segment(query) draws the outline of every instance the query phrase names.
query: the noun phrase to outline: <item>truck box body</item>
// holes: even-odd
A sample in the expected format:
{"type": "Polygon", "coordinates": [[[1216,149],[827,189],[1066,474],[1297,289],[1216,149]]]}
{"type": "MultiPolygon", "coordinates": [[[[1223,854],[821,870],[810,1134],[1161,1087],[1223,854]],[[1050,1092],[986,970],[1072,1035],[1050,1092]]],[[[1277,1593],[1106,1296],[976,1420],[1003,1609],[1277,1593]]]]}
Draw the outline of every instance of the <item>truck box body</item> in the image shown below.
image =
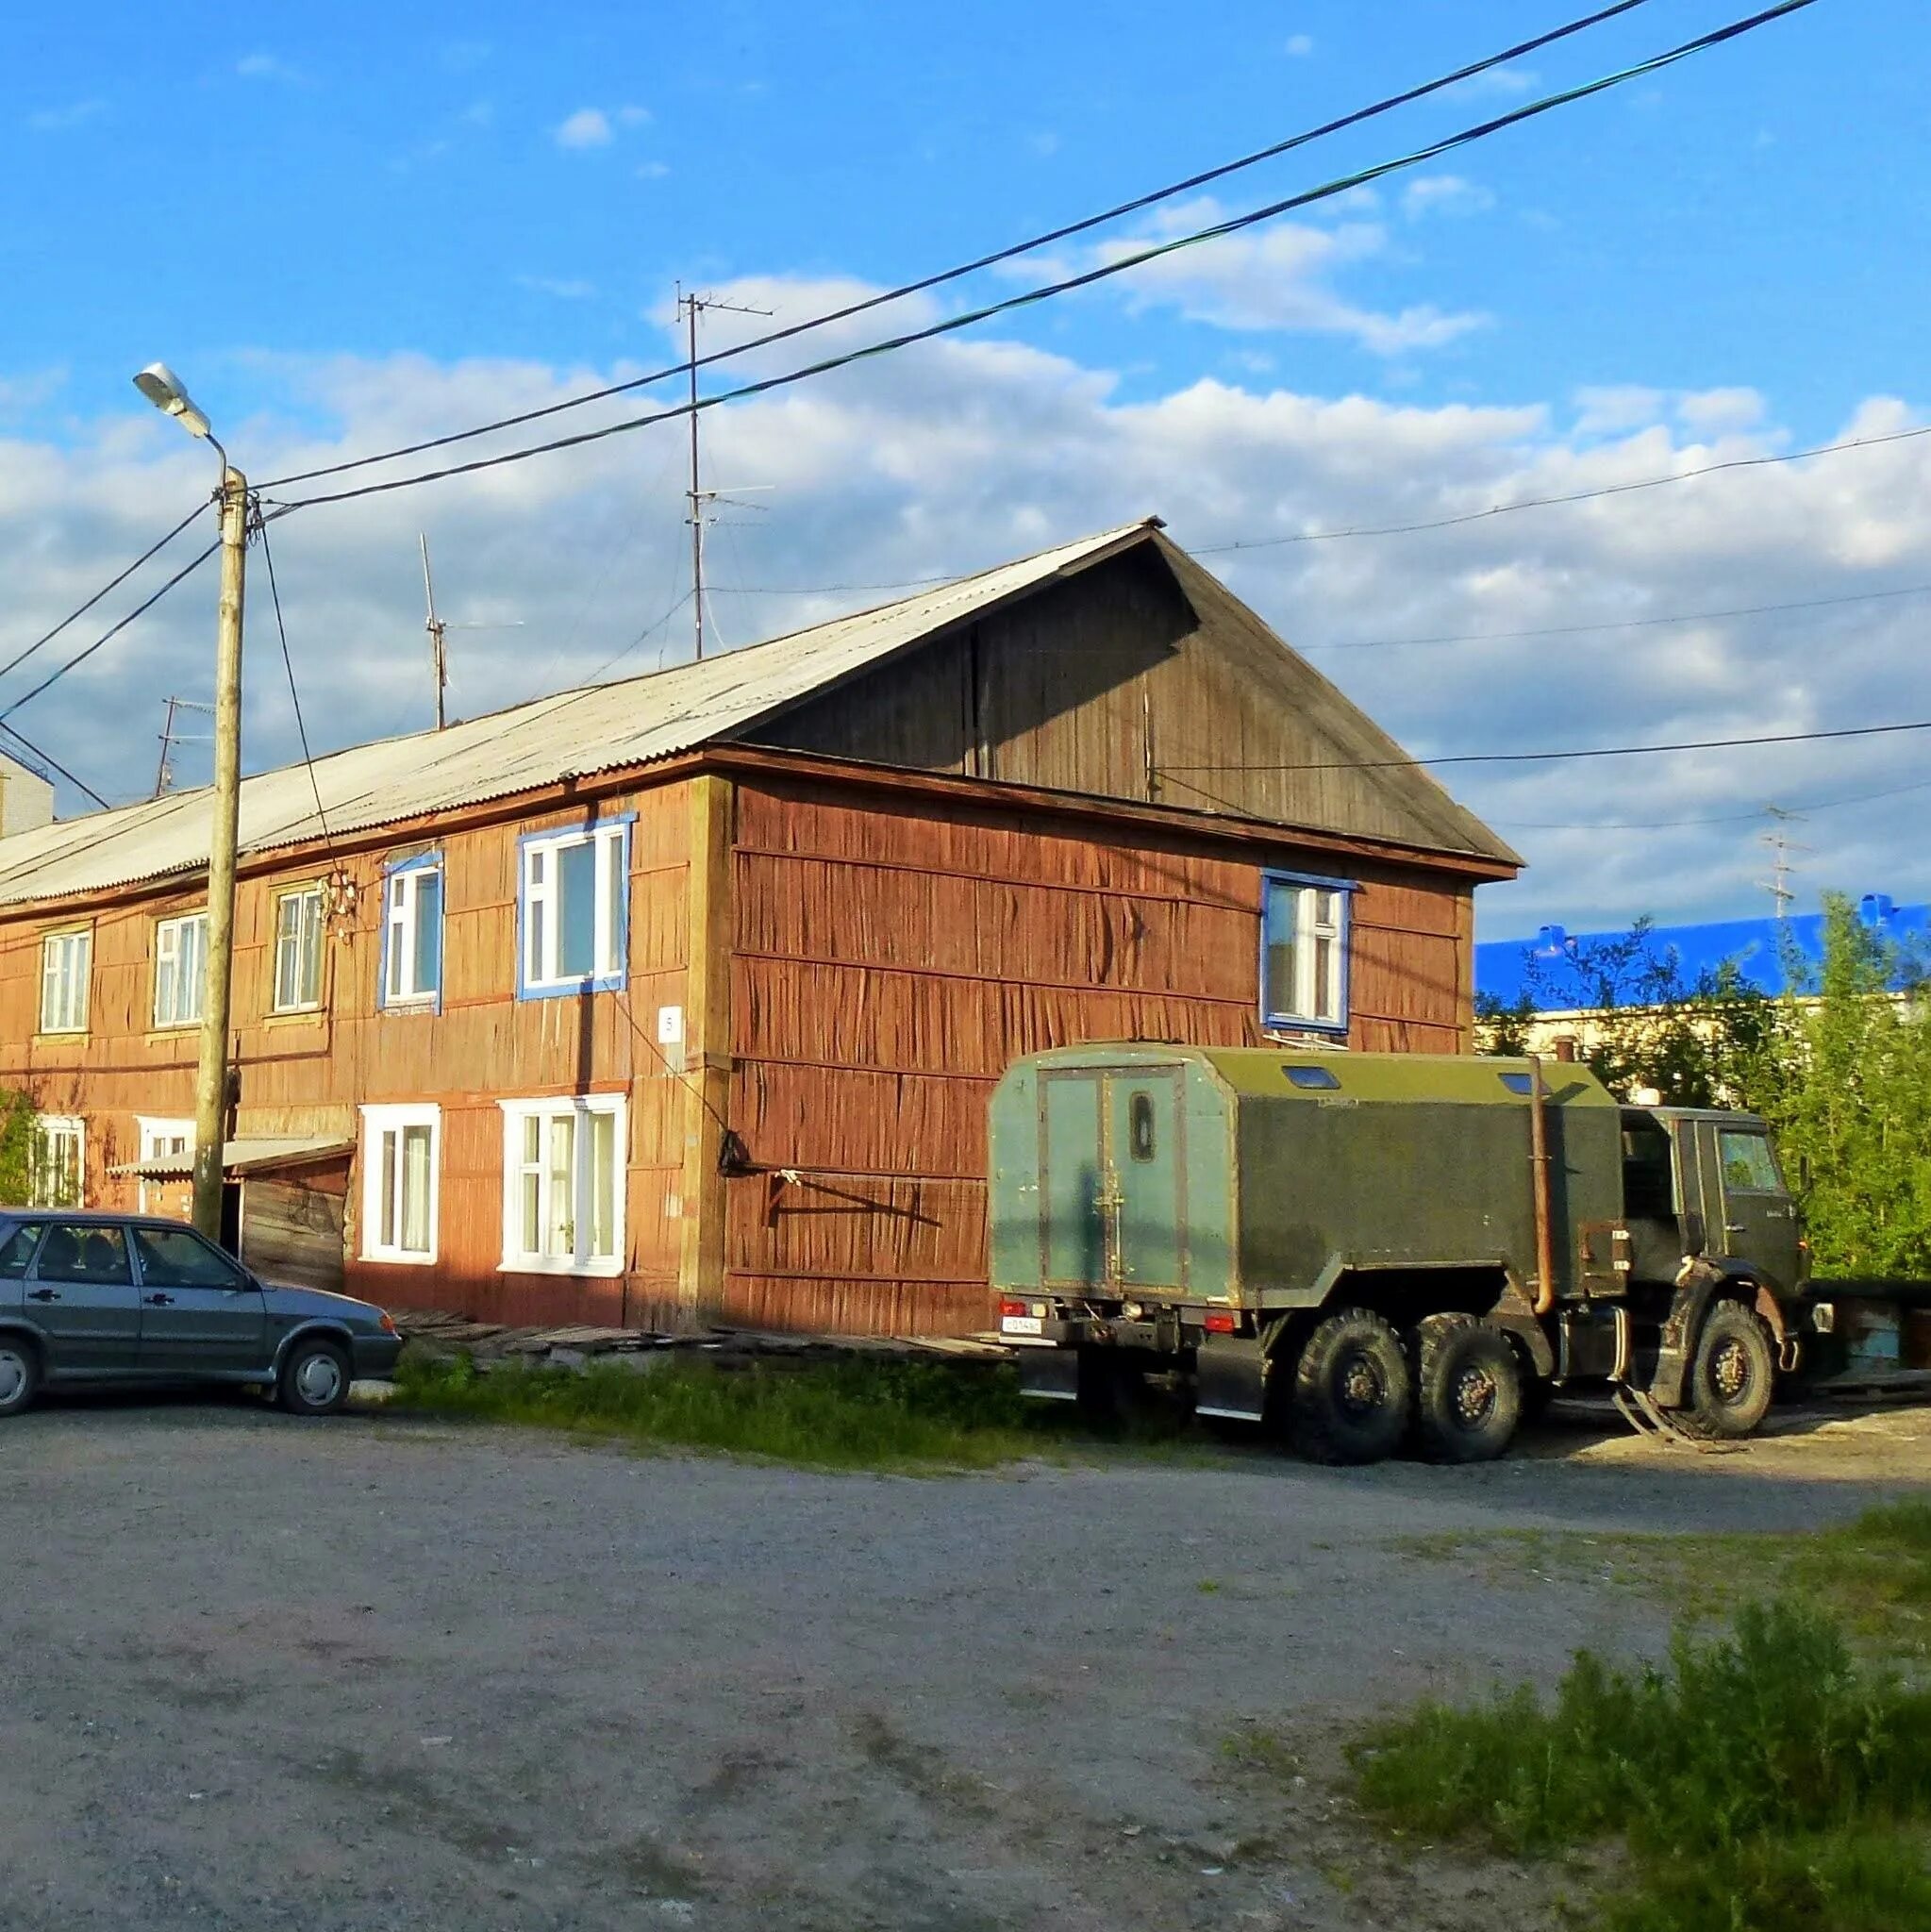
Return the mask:
{"type": "MultiPolygon", "coordinates": [[[[1111,1044],[1047,1052],[1014,1064],[996,1089],[990,1113],[991,1251],[994,1286],[1008,1291],[1227,1305],[1247,1309],[1315,1307],[1344,1272],[1479,1266],[1497,1268],[1523,1285],[1537,1273],[1531,1067],[1528,1060],[1111,1044]]],[[[1620,1107],[1584,1067],[1547,1066],[1545,1113],[1556,1293],[1564,1297],[1618,1291],[1608,1233],[1623,1218],[1620,1107]]]]}

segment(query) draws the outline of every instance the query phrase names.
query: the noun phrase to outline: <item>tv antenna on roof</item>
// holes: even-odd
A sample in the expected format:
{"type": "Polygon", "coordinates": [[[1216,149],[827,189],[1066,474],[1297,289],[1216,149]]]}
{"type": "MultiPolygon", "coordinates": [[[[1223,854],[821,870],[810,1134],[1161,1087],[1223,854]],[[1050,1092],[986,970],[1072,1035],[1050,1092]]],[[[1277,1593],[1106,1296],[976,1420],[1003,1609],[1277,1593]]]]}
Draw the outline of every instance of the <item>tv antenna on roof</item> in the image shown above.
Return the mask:
{"type": "Polygon", "coordinates": [[[212,742],[211,734],[184,734],[175,730],[175,721],[177,710],[190,710],[213,716],[215,707],[211,704],[169,695],[165,700],[166,712],[163,731],[160,735],[161,750],[153,797],[158,799],[171,789],[175,776],[171,753],[175,745],[190,742],[212,742]]]}
{"type": "MultiPolygon", "coordinates": [[[[703,659],[705,637],[704,553],[703,534],[706,521],[706,506],[721,499],[724,492],[704,490],[701,485],[698,397],[698,318],[701,311],[711,309],[747,315],[771,316],[772,311],[691,293],[686,296],[679,282],[675,308],[688,323],[690,401],[690,481],[687,493],[691,539],[692,602],[695,658],[703,659]]],[[[768,486],[739,486],[740,490],[768,486]]]]}
{"type": "Polygon", "coordinates": [[[446,691],[448,680],[447,633],[451,629],[480,629],[522,627],[524,620],[508,620],[491,623],[464,623],[452,625],[439,618],[435,604],[426,533],[419,532],[427,614],[425,627],[431,640],[435,705],[435,728],[439,731],[445,727],[446,691]]]}

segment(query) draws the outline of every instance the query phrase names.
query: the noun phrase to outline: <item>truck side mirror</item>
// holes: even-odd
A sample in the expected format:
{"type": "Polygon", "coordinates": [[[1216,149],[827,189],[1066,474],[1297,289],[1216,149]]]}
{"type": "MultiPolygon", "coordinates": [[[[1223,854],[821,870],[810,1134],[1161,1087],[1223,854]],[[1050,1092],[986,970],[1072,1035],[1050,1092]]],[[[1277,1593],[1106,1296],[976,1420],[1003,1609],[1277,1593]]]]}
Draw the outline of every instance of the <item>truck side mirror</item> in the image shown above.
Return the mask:
{"type": "Polygon", "coordinates": [[[1703,1214],[1695,1211],[1687,1211],[1678,1216],[1683,1251],[1687,1256],[1697,1256],[1704,1252],[1706,1242],[1706,1227],[1703,1214]]]}

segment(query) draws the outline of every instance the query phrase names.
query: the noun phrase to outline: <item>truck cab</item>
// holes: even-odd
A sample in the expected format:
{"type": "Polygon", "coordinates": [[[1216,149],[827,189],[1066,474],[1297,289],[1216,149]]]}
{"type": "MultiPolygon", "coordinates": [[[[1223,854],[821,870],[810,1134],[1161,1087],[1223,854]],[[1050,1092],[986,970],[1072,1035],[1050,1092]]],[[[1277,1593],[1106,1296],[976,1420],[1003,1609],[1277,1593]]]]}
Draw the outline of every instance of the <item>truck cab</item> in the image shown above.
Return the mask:
{"type": "Polygon", "coordinates": [[[1622,1109],[1624,1207],[1631,1241],[1632,1273],[1638,1280],[1671,1281],[1685,1257],[1702,1256],[1723,1273],[1746,1272],[1764,1286],[1780,1305],[1796,1302],[1809,1275],[1809,1258],[1798,1205],[1787,1185],[1768,1124],[1756,1116],[1734,1111],[1633,1106],[1622,1109]]]}

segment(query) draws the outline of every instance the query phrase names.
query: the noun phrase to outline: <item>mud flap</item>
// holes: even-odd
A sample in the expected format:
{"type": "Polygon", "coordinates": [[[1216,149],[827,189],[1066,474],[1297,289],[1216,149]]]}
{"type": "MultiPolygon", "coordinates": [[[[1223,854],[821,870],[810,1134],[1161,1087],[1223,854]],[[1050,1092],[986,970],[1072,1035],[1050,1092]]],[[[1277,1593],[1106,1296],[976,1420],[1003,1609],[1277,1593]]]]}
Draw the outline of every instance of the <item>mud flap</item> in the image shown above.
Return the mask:
{"type": "Polygon", "coordinates": [[[1196,1354],[1195,1409],[1199,1416],[1254,1422],[1263,1420],[1265,1362],[1257,1340],[1204,1335],[1196,1354]]]}
{"type": "Polygon", "coordinates": [[[1014,1351],[1023,1396],[1036,1399],[1077,1401],[1079,1391],[1079,1352],[1076,1348],[1061,1346],[1019,1348],[1014,1351]]]}

